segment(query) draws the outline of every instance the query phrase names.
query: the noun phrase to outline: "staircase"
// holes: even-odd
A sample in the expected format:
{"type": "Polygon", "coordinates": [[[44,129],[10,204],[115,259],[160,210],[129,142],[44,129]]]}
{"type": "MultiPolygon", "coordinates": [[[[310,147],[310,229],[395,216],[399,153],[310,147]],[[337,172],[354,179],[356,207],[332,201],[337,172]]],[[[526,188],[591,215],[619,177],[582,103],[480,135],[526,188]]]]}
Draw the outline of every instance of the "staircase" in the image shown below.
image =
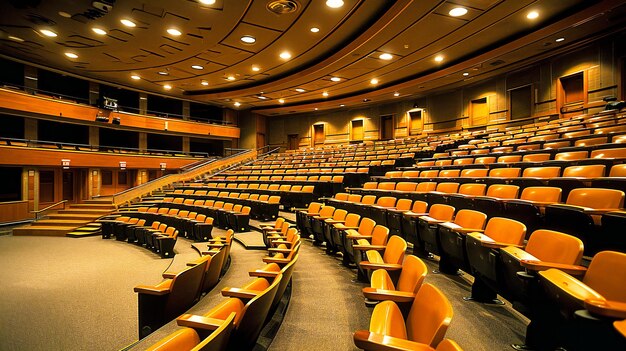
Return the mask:
{"type": "Polygon", "coordinates": [[[45,218],[36,221],[24,226],[13,229],[13,235],[18,236],[64,236],[77,228],[86,226],[89,223],[101,217],[109,214],[116,209],[110,200],[88,200],[83,203],[77,204],[71,204],[68,208],[49,213],[45,218]]]}

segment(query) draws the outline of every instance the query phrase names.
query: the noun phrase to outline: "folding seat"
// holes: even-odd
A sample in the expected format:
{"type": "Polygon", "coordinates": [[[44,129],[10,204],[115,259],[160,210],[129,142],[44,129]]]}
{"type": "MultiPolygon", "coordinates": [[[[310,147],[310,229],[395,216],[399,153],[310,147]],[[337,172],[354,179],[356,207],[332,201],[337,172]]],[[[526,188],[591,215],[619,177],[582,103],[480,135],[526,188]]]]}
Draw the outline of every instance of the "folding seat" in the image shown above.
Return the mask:
{"type": "MultiPolygon", "coordinates": [[[[225,228],[227,224],[227,220],[226,216],[228,212],[233,211],[235,204],[230,202],[225,202],[221,208],[214,207],[215,211],[213,212],[211,217],[213,217],[215,221],[214,220],[214,225],[218,227],[219,228],[226,229],[228,228],[225,228]]],[[[237,205],[240,206],[242,205],[237,205]]]]}
{"type": "Polygon", "coordinates": [[[445,195],[450,194],[457,193],[460,184],[456,182],[442,182],[437,184],[436,190],[426,193],[424,201],[425,201],[430,205],[446,203],[445,195]]]}
{"type": "Polygon", "coordinates": [[[519,190],[519,186],[503,184],[494,184],[488,187],[486,196],[479,196],[472,198],[472,208],[486,214],[490,218],[503,216],[504,210],[504,200],[515,199],[518,197],[519,190]]]}
{"type": "Polygon", "coordinates": [[[158,235],[164,233],[168,226],[164,223],[159,223],[157,228],[154,230],[154,221],[153,226],[148,228],[142,228],[142,233],[140,236],[141,240],[140,243],[144,246],[149,249],[154,249],[154,243],[153,239],[155,235],[158,235]]]}
{"type": "Polygon", "coordinates": [[[370,205],[367,209],[365,216],[374,220],[378,224],[382,225],[386,227],[387,226],[386,217],[386,210],[389,209],[395,208],[396,202],[396,198],[389,196],[382,196],[377,199],[375,204],[370,205]]]}
{"type": "Polygon", "coordinates": [[[301,245],[301,241],[300,236],[296,234],[294,240],[294,244],[290,247],[284,244],[280,244],[276,247],[269,248],[268,251],[271,256],[267,256],[262,259],[264,263],[275,263],[282,267],[290,263],[297,254],[301,245]]]}
{"type": "Polygon", "coordinates": [[[429,230],[429,226],[434,226],[433,230],[436,230],[436,224],[451,221],[454,215],[455,208],[451,206],[442,204],[438,204],[431,206],[427,215],[417,216],[416,231],[407,235],[406,240],[414,244],[413,254],[424,257],[428,257],[429,255],[425,248],[425,244],[421,236],[421,232],[424,231],[429,230]]]}
{"type": "Polygon", "coordinates": [[[563,172],[562,177],[556,177],[548,180],[548,186],[558,187],[563,190],[563,195],[566,199],[572,189],[586,187],[591,180],[590,178],[604,177],[605,165],[596,164],[594,165],[571,166],[564,169],[563,172]]]}
{"type": "Polygon", "coordinates": [[[368,207],[376,203],[376,196],[374,195],[366,195],[361,198],[360,202],[356,203],[352,203],[350,208],[346,209],[350,212],[356,213],[362,216],[362,217],[366,217],[370,214],[369,213],[368,207]]]}
{"type": "MultiPolygon", "coordinates": [[[[355,262],[355,253],[353,248],[354,240],[363,239],[366,237],[371,237],[377,224],[371,218],[362,218],[357,229],[346,229],[339,233],[343,233],[342,240],[341,251],[343,255],[343,264],[347,266],[355,262]]],[[[377,239],[375,245],[383,245],[387,242],[386,234],[383,240],[377,239]]]]}
{"type": "Polygon", "coordinates": [[[282,278],[282,273],[271,279],[257,278],[243,287],[238,289],[226,289],[222,290],[222,295],[229,298],[225,299],[219,304],[213,308],[202,317],[189,314],[182,315],[177,320],[178,326],[191,326],[196,325],[197,320],[221,321],[225,320],[235,313],[234,324],[235,328],[232,333],[229,342],[228,349],[233,350],[251,350],[254,346],[259,336],[267,317],[282,278]]]}
{"type": "Polygon", "coordinates": [[[403,214],[411,211],[413,201],[409,199],[399,199],[396,203],[394,208],[387,208],[385,212],[385,222],[390,231],[391,235],[402,235],[402,224],[403,214]]]}
{"type": "Polygon", "coordinates": [[[522,188],[534,186],[545,186],[550,178],[560,177],[561,169],[560,167],[553,166],[551,167],[529,167],[524,169],[521,177],[515,178],[511,178],[509,181],[510,184],[518,186],[522,188]]]}
{"type": "Polygon", "coordinates": [[[612,189],[592,188],[582,188],[572,190],[567,198],[566,204],[558,204],[550,205],[545,208],[545,217],[546,227],[550,229],[566,232],[579,238],[584,242],[587,255],[593,255],[603,245],[602,241],[602,237],[597,226],[600,224],[600,216],[604,213],[621,209],[624,203],[624,192],[612,189]]]}
{"type": "Polygon", "coordinates": [[[624,349],[626,340],[615,332],[612,325],[613,321],[626,317],[626,290],[623,285],[626,274],[626,254],[612,251],[603,251],[594,256],[587,270],[579,273],[584,273],[584,277],[580,280],[557,268],[551,268],[538,273],[544,294],[531,321],[535,328],[527,331],[526,340],[528,345],[541,348],[562,346],[570,350],[589,350],[593,349],[610,350],[624,349]],[[543,341],[545,335],[550,335],[551,339],[543,341]]]}
{"type": "Polygon", "coordinates": [[[278,306],[278,304],[282,298],[287,287],[290,282],[294,268],[300,254],[296,254],[291,261],[282,267],[282,268],[275,263],[270,263],[259,269],[253,271],[249,271],[249,275],[252,277],[258,277],[273,278],[282,273],[282,278],[280,282],[275,296],[271,304],[270,310],[266,319],[266,323],[270,320],[278,306]]]}
{"type": "Polygon", "coordinates": [[[303,209],[299,209],[296,213],[296,223],[298,230],[304,233],[308,233],[307,228],[310,224],[309,218],[312,216],[318,216],[323,204],[316,202],[311,202],[308,207],[309,208],[303,209]]]}
{"type": "Polygon", "coordinates": [[[449,342],[442,342],[453,315],[452,307],[443,293],[431,284],[423,284],[415,296],[414,300],[405,320],[401,311],[397,304],[392,301],[384,301],[378,304],[373,310],[370,322],[369,330],[360,330],[355,332],[353,336],[354,342],[358,348],[366,350],[431,350],[439,344],[445,346],[436,350],[443,350],[452,347],[449,342]]]}
{"type": "Polygon", "coordinates": [[[485,168],[467,168],[469,169],[464,169],[461,171],[460,178],[458,178],[458,181],[464,183],[471,182],[475,182],[479,181],[479,178],[483,178],[488,176],[489,169],[485,168]]]}
{"type": "Polygon", "coordinates": [[[137,238],[135,236],[135,232],[136,228],[144,227],[146,224],[147,220],[145,219],[139,219],[137,222],[131,225],[126,226],[124,235],[126,236],[129,243],[133,243],[137,242],[137,238]]]}
{"type": "Polygon", "coordinates": [[[310,223],[307,227],[309,230],[308,235],[312,236],[314,245],[321,245],[324,241],[324,236],[322,223],[326,220],[331,219],[335,211],[335,207],[331,206],[323,206],[318,215],[314,216],[309,216],[310,223]]]}
{"type": "MultiPolygon", "coordinates": [[[[358,240],[359,245],[354,245],[354,249],[361,252],[361,260],[356,259],[359,280],[369,279],[373,271],[377,269],[381,269],[392,272],[396,279],[399,275],[398,270],[401,269],[407,247],[407,242],[399,236],[391,236],[388,240],[386,244],[378,246],[374,244],[374,236],[377,232],[376,227],[372,236],[372,244],[366,241],[358,240]],[[383,251],[382,255],[379,251],[383,251]]],[[[384,231],[388,235],[389,231],[386,227],[376,226],[387,230],[380,229],[377,231],[384,231]]]]}
{"type": "Polygon", "coordinates": [[[345,222],[333,223],[330,229],[331,236],[331,240],[326,242],[327,248],[327,252],[331,254],[338,252],[343,252],[345,231],[351,229],[358,229],[361,216],[357,214],[353,213],[348,213],[345,218],[345,222]]]}
{"type": "Polygon", "coordinates": [[[503,200],[504,204],[504,210],[503,215],[504,217],[517,220],[526,224],[528,235],[543,226],[543,214],[545,206],[560,203],[562,192],[561,188],[551,187],[541,187],[528,187],[523,190],[519,199],[515,199],[503,200]]]}
{"type": "Polygon", "coordinates": [[[417,186],[417,183],[413,182],[398,182],[396,185],[395,190],[386,192],[389,194],[391,194],[397,198],[408,198],[410,195],[410,193],[415,191],[417,186]]]}
{"type": "Polygon", "coordinates": [[[205,261],[200,264],[189,267],[178,273],[164,273],[165,280],[154,286],[143,285],[135,286],[134,290],[138,295],[139,323],[138,321],[139,338],[142,339],[171,320],[183,313],[191,307],[196,300],[202,283],[202,279],[208,263],[205,261]]]}
{"type": "MultiPolygon", "coordinates": [[[[263,239],[266,247],[270,247],[274,245],[272,245],[272,240],[280,239],[282,237],[286,237],[291,226],[292,225],[284,220],[280,222],[277,218],[277,223],[281,223],[279,228],[273,229],[267,228],[263,230],[263,239]]],[[[296,229],[296,233],[297,231],[296,227],[292,229],[296,229]]]]}
{"type": "Polygon", "coordinates": [[[113,225],[113,233],[117,241],[124,241],[128,239],[127,234],[127,227],[135,225],[139,222],[139,218],[122,216],[117,218],[113,225]]]}
{"type": "Polygon", "coordinates": [[[424,248],[429,252],[440,255],[439,266],[439,271],[448,274],[455,274],[458,269],[469,271],[465,249],[465,238],[467,233],[474,232],[482,232],[486,222],[487,217],[484,213],[476,211],[464,209],[457,212],[453,222],[451,221],[425,226],[420,231],[420,238],[424,243],[424,248]]]}
{"type": "Polygon", "coordinates": [[[454,193],[444,194],[443,199],[444,199],[444,203],[456,208],[464,208],[460,206],[468,206],[469,202],[466,199],[484,195],[487,188],[487,184],[473,183],[467,183],[465,184],[461,184],[458,190],[458,192],[454,193]]]}
{"type": "MultiPolygon", "coordinates": [[[[250,219],[250,214],[251,208],[248,206],[243,206],[240,211],[233,210],[233,211],[226,214],[226,219],[227,225],[225,229],[232,229],[238,232],[245,232],[250,231],[249,221],[250,219]]],[[[236,206],[241,206],[240,204],[236,206]]]]}
{"type": "Polygon", "coordinates": [[[397,280],[397,284],[395,284],[388,271],[384,269],[376,269],[372,274],[370,278],[370,287],[366,287],[362,289],[363,294],[366,300],[366,306],[373,302],[388,300],[398,303],[408,303],[413,301],[426,276],[428,269],[424,262],[420,259],[412,255],[408,255],[404,259],[400,273],[397,280]]]}
{"type": "Polygon", "coordinates": [[[217,324],[196,322],[193,327],[186,327],[178,329],[155,343],[146,350],[150,351],[178,351],[183,350],[226,351],[234,325],[234,321],[236,314],[234,312],[217,324]]]}
{"type": "Polygon", "coordinates": [[[435,191],[436,187],[437,187],[437,183],[432,181],[422,181],[424,182],[419,182],[416,187],[414,192],[408,194],[408,195],[411,200],[418,201],[424,201],[426,197],[426,195],[425,194],[431,191],[435,191]]]}
{"type": "Polygon", "coordinates": [[[488,185],[499,184],[506,184],[510,178],[515,178],[520,176],[521,172],[521,168],[515,167],[503,167],[501,168],[496,168],[489,170],[488,177],[484,178],[483,182],[488,185]]]}
{"type": "Polygon", "coordinates": [[[212,237],[211,233],[213,228],[214,218],[205,216],[203,221],[201,216],[198,216],[193,225],[193,237],[195,241],[204,242],[208,241],[212,237]]]}
{"type": "Polygon", "coordinates": [[[261,204],[260,211],[259,215],[261,219],[266,221],[274,219],[278,217],[279,208],[280,204],[280,196],[270,196],[265,202],[261,204]]]}
{"type": "Polygon", "coordinates": [[[174,227],[167,227],[165,232],[161,234],[153,233],[153,240],[152,238],[153,246],[155,251],[160,254],[161,258],[168,258],[172,257],[176,254],[173,249],[177,239],[179,231],[174,227]]]}

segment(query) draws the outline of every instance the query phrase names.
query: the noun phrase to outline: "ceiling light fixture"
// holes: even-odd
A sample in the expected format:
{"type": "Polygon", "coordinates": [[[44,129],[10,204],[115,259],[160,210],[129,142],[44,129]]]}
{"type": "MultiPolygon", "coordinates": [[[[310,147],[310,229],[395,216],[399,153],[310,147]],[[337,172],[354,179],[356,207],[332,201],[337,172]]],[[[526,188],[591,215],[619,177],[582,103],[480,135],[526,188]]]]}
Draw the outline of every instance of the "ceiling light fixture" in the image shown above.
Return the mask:
{"type": "Polygon", "coordinates": [[[461,7],[457,7],[455,8],[454,8],[449,11],[449,15],[455,17],[463,16],[463,15],[467,14],[468,10],[465,8],[461,7]]]}
{"type": "Polygon", "coordinates": [[[8,39],[19,42],[24,42],[24,39],[14,36],[10,35],[9,34],[8,39]]]}
{"type": "Polygon", "coordinates": [[[329,95],[329,93],[327,92],[323,92],[323,94],[322,94],[324,97],[328,97],[329,95]]]}
{"type": "Polygon", "coordinates": [[[401,95],[400,94],[399,92],[395,92],[393,95],[395,96],[393,97],[397,97],[401,95]]]}
{"type": "Polygon", "coordinates": [[[291,58],[291,54],[289,52],[285,51],[283,52],[279,54],[281,55],[279,55],[281,59],[287,60],[291,58]]]}
{"type": "Polygon", "coordinates": [[[536,11],[532,11],[530,12],[525,16],[529,19],[535,19],[539,17],[539,13],[536,11]]]}
{"type": "Polygon", "coordinates": [[[192,65],[191,68],[198,70],[202,70],[204,67],[200,65],[192,65]]]}
{"type": "Polygon", "coordinates": [[[301,93],[305,92],[307,90],[300,88],[296,88],[295,91],[301,93]]]}
{"type": "Polygon", "coordinates": [[[442,62],[444,58],[442,57],[444,56],[439,55],[437,56],[433,59],[437,62],[442,62]]]}
{"type": "Polygon", "coordinates": [[[393,55],[392,55],[388,53],[384,53],[379,55],[379,58],[383,60],[389,60],[393,59],[393,55]]]}
{"type": "Polygon", "coordinates": [[[209,84],[207,81],[203,81],[202,80],[201,85],[206,86],[210,85],[209,84]]]}
{"type": "Polygon", "coordinates": [[[160,75],[166,76],[170,74],[166,71],[158,71],[160,72],[156,72],[160,75]]]}
{"type": "Polygon", "coordinates": [[[168,30],[167,28],[167,33],[174,36],[178,36],[182,35],[182,32],[179,30],[175,28],[169,28],[168,30]]]}
{"type": "Polygon", "coordinates": [[[228,75],[227,80],[232,81],[236,80],[237,79],[233,76],[229,76],[228,75]]]}
{"type": "Polygon", "coordinates": [[[326,3],[327,6],[331,8],[339,8],[343,6],[344,4],[345,3],[341,0],[327,0],[326,3]]]}
{"type": "Polygon", "coordinates": [[[320,30],[320,29],[316,27],[312,27],[311,29],[310,27],[310,31],[314,33],[318,33],[320,30]]]}
{"type": "Polygon", "coordinates": [[[93,27],[92,30],[95,33],[99,35],[106,35],[107,33],[106,31],[102,29],[97,27],[93,27]]]}
{"type": "Polygon", "coordinates": [[[260,68],[257,66],[253,66],[252,69],[252,71],[256,72],[260,71],[260,68]]]}
{"type": "Polygon", "coordinates": [[[266,100],[269,98],[261,95],[260,95],[256,97],[259,97],[257,98],[262,100],[266,100]]]}
{"type": "Polygon", "coordinates": [[[216,3],[216,0],[198,0],[199,2],[200,3],[206,5],[212,5],[216,3]]]}
{"type": "Polygon", "coordinates": [[[71,14],[68,13],[63,11],[59,11],[58,14],[63,17],[67,18],[71,18],[71,14]]]}
{"type": "Polygon", "coordinates": [[[78,58],[78,55],[74,53],[70,52],[66,52],[63,54],[69,58],[75,59],[78,58]]]}
{"type": "Polygon", "coordinates": [[[378,79],[374,78],[370,80],[370,83],[373,85],[375,85],[379,83],[378,79]]]}
{"type": "Polygon", "coordinates": [[[138,80],[142,78],[138,75],[131,75],[131,79],[136,80],[138,80]]]}
{"type": "Polygon", "coordinates": [[[243,43],[248,44],[254,44],[256,42],[256,38],[250,35],[245,35],[240,38],[240,39],[243,43]]]}
{"type": "Polygon", "coordinates": [[[235,107],[239,107],[241,104],[239,102],[235,102],[234,105],[235,107]]]}
{"type": "Polygon", "coordinates": [[[277,101],[281,104],[284,104],[285,102],[285,100],[281,98],[282,99],[280,99],[277,101]]]}
{"type": "Polygon", "coordinates": [[[119,21],[124,25],[128,27],[136,27],[136,24],[132,21],[128,19],[123,19],[119,21]]]}
{"type": "Polygon", "coordinates": [[[40,32],[46,36],[51,37],[57,37],[57,33],[54,32],[50,30],[46,29],[41,29],[40,32]]]}
{"type": "Polygon", "coordinates": [[[565,38],[563,37],[559,37],[561,38],[558,38],[554,41],[558,42],[561,42],[565,40],[565,38]]]}
{"type": "Polygon", "coordinates": [[[166,90],[168,90],[172,89],[172,86],[168,84],[167,84],[162,87],[166,90]]]}
{"type": "Polygon", "coordinates": [[[313,109],[316,111],[319,109],[317,107],[313,109]]]}
{"type": "Polygon", "coordinates": [[[345,105],[344,104],[340,104],[340,107],[345,107],[345,105]]]}
{"type": "Polygon", "coordinates": [[[342,80],[341,79],[340,77],[331,77],[330,80],[334,82],[338,82],[342,80]]]}

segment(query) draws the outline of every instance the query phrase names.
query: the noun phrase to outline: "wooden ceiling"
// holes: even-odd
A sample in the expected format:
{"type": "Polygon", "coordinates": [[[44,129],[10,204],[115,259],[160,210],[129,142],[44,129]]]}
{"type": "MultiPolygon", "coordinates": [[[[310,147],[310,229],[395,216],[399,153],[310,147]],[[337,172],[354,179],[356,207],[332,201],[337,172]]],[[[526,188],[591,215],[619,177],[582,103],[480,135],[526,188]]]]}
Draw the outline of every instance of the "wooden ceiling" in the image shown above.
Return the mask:
{"type": "Polygon", "coordinates": [[[131,0],[71,1],[11,0],[0,3],[0,45],[3,55],[70,74],[133,89],[240,109],[251,109],[264,115],[278,115],[375,103],[411,98],[439,89],[457,86],[515,69],[531,61],[546,57],[597,35],[623,29],[626,7],[622,1],[562,0],[344,0],[342,7],[332,8],[323,0],[215,0],[211,5],[199,0],[131,0]],[[464,8],[468,12],[455,18],[449,12],[455,8],[464,8]],[[55,32],[57,37],[48,37],[41,32],[46,29],[55,32]],[[131,20],[136,27],[128,27],[120,22],[124,19],[131,20]],[[254,36],[255,43],[242,42],[244,36],[254,36]],[[532,20],[526,17],[534,10],[538,16],[532,20]],[[381,54],[391,54],[390,60],[381,59],[381,54]],[[290,53],[289,59],[279,57],[284,52],[290,53]],[[271,9],[282,10],[289,13],[274,13],[271,9]],[[94,27],[107,33],[96,34],[94,27]],[[71,59],[66,53],[78,56],[71,59]]]}

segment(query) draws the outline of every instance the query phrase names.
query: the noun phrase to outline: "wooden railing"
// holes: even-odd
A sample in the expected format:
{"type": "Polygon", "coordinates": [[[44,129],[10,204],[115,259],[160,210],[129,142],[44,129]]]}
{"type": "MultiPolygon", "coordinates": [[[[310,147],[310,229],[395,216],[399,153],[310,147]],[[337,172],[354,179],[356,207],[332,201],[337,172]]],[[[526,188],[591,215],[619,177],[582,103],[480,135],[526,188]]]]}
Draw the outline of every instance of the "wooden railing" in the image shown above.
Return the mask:
{"type": "Polygon", "coordinates": [[[179,174],[170,174],[113,195],[112,202],[116,207],[129,202],[134,199],[144,196],[177,182],[183,182],[192,180],[203,174],[221,169],[231,165],[241,163],[247,160],[254,159],[257,155],[257,151],[253,149],[244,151],[229,157],[224,158],[198,166],[179,174]]]}
{"type": "Polygon", "coordinates": [[[49,210],[62,204],[63,205],[63,209],[65,209],[65,204],[69,201],[67,200],[61,200],[42,209],[31,211],[35,216],[35,220],[38,220],[41,214],[49,210]]]}

